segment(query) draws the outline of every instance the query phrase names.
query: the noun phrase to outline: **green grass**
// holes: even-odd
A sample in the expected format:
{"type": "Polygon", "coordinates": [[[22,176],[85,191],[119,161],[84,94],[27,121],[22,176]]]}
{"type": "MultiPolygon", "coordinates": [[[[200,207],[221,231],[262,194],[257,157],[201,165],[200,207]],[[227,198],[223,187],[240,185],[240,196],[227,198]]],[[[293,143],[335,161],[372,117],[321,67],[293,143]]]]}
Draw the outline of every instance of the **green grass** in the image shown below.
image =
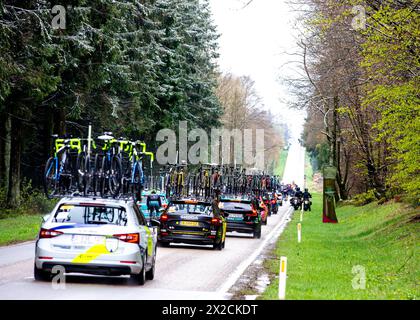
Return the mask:
{"type": "MultiPolygon", "coordinates": [[[[302,243],[298,244],[296,227],[301,213],[297,212],[279,240],[275,252],[277,259],[267,260],[265,264],[273,275],[278,274],[279,256],[286,256],[288,260],[286,299],[418,299],[420,291],[419,233],[418,213],[415,209],[407,207],[403,204],[395,203],[380,205],[373,203],[363,207],[345,206],[337,208],[338,224],[322,224],[322,198],[320,194],[314,194],[312,213],[305,214],[302,226],[302,243]],[[366,290],[355,290],[352,286],[352,280],[355,276],[351,269],[358,264],[366,269],[366,290]]],[[[278,280],[274,279],[260,299],[278,299],[278,280]]]]}
{"type": "Polygon", "coordinates": [[[41,219],[41,215],[19,215],[17,216],[0,219],[0,246],[12,244],[16,243],[35,239],[40,227],[41,219]]]}
{"type": "Polygon", "coordinates": [[[2,246],[16,243],[35,239],[36,236],[39,231],[42,216],[50,212],[58,201],[58,199],[48,200],[40,189],[32,188],[31,181],[23,181],[21,187],[21,204],[16,208],[7,207],[6,201],[7,195],[5,188],[0,188],[0,246],[2,246]]]}
{"type": "Polygon", "coordinates": [[[283,177],[286,164],[288,155],[288,150],[283,149],[280,151],[279,160],[277,166],[274,171],[274,175],[276,175],[282,177],[283,177]]]}

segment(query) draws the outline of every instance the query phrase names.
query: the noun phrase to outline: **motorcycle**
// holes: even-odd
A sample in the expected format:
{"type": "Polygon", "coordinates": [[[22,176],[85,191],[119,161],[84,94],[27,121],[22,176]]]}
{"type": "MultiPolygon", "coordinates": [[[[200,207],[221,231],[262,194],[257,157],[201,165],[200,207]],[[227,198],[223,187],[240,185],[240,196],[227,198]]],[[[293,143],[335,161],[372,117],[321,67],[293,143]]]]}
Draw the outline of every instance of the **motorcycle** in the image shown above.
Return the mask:
{"type": "Polygon", "coordinates": [[[294,207],[294,210],[298,210],[300,209],[302,204],[300,199],[295,197],[293,197],[290,201],[292,206],[294,207]]]}
{"type": "Polygon", "coordinates": [[[307,199],[305,199],[303,204],[303,208],[305,212],[306,211],[310,210],[311,205],[311,201],[307,199]]]}
{"type": "Polygon", "coordinates": [[[271,199],[271,211],[273,214],[277,214],[278,212],[278,205],[276,200],[275,199],[271,199]]]}

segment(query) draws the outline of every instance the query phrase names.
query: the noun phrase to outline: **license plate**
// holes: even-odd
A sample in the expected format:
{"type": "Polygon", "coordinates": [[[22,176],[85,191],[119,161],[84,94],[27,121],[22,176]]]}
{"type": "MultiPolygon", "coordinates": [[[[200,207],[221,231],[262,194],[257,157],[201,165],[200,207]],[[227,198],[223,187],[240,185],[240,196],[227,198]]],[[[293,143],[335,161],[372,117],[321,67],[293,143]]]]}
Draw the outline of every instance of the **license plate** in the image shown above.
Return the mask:
{"type": "Polygon", "coordinates": [[[72,238],[72,243],[75,245],[88,245],[103,244],[105,243],[105,239],[103,236],[99,236],[81,235],[73,235],[72,238]]]}
{"type": "Polygon", "coordinates": [[[190,226],[197,227],[199,226],[199,222],[187,221],[182,221],[181,220],[180,225],[185,226],[190,226]]]}
{"type": "Polygon", "coordinates": [[[241,214],[229,214],[228,218],[237,220],[238,219],[242,219],[243,217],[243,215],[241,214]]]}

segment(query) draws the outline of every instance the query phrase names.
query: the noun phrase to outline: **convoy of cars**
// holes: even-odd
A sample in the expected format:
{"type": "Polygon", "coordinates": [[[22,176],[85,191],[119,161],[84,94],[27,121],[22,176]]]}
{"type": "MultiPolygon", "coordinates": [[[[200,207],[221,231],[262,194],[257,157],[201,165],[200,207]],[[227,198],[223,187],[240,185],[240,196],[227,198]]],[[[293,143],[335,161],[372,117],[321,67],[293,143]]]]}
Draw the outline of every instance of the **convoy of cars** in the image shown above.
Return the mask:
{"type": "Polygon", "coordinates": [[[165,193],[157,193],[161,198],[162,205],[159,212],[151,216],[147,207],[147,197],[150,191],[144,191],[140,202],[131,197],[125,197],[66,196],[61,199],[49,215],[44,216],[36,243],[34,274],[36,280],[51,280],[54,267],[58,266],[66,273],[79,273],[112,276],[128,275],[136,283],[140,285],[154,278],[157,246],[169,247],[171,243],[204,246],[211,246],[216,250],[224,250],[227,232],[250,233],[254,239],[260,239],[263,225],[267,224],[269,216],[277,213],[278,206],[283,203],[268,193],[260,196],[233,196],[223,195],[217,202],[212,199],[196,199],[192,197],[176,197],[167,199],[165,193]]]}
{"type": "Polygon", "coordinates": [[[50,214],[44,216],[36,243],[34,270],[35,280],[50,280],[54,266],[61,266],[64,273],[79,273],[112,276],[129,275],[132,280],[140,285],[154,278],[157,246],[169,247],[171,243],[212,246],[216,250],[224,250],[227,232],[246,233],[257,239],[261,238],[262,226],[266,224],[271,208],[265,204],[263,198],[231,197],[222,197],[217,205],[210,201],[188,198],[167,200],[164,194],[160,194],[163,204],[159,216],[150,218],[145,202],[149,192],[144,192],[141,203],[129,198],[123,199],[87,197],[65,197],[60,200],[50,214]]]}
{"type": "Polygon", "coordinates": [[[146,144],[138,140],[115,139],[109,131],[97,139],[98,144],[103,144],[102,148],[85,153],[85,143],[94,139],[62,138],[56,137],[55,166],[46,165],[44,176],[45,195],[49,198],[57,197],[61,198],[50,214],[44,217],[36,242],[34,276],[36,280],[50,280],[55,268],[61,268],[63,273],[80,273],[115,276],[127,275],[140,285],[154,278],[156,260],[157,244],[168,248],[172,243],[205,246],[212,246],[214,250],[224,250],[227,232],[249,233],[256,239],[261,238],[262,226],[267,224],[269,216],[276,213],[283,200],[275,195],[280,186],[279,177],[256,172],[250,173],[241,167],[227,165],[205,164],[191,170],[183,163],[162,167],[158,177],[154,178],[151,171],[154,154],[146,151],[146,144]],[[150,182],[145,183],[144,157],[150,157],[150,182]],[[65,153],[72,149],[72,145],[77,145],[77,158],[65,153]],[[153,182],[158,182],[162,191],[153,190],[153,182]],[[94,170],[90,169],[91,158],[95,160],[94,170]],[[77,169],[65,171],[70,167],[77,169]],[[65,177],[71,182],[66,184],[65,177]],[[102,161],[102,166],[96,165],[102,161]]]}

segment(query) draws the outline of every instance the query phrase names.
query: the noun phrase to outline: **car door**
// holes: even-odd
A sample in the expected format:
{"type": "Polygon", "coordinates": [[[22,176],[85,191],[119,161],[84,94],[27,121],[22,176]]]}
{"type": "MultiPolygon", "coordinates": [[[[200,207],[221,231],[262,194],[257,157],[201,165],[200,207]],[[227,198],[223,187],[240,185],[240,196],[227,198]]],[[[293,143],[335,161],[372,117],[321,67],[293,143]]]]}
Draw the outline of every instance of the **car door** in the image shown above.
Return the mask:
{"type": "Polygon", "coordinates": [[[144,216],[141,212],[136,204],[134,204],[133,209],[139,224],[141,234],[142,242],[142,244],[144,240],[144,247],[146,248],[147,254],[147,263],[151,263],[153,260],[153,256],[155,255],[157,238],[156,237],[157,232],[155,232],[154,228],[149,227],[147,223],[147,221],[144,216]]]}

